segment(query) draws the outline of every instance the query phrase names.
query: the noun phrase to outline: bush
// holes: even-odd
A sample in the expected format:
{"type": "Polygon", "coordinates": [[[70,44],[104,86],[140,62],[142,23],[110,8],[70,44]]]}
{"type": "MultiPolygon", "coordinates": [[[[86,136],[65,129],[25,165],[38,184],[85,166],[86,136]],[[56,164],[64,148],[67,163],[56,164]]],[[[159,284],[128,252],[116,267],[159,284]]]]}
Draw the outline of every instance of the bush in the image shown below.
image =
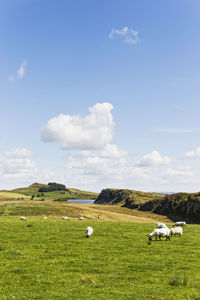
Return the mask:
{"type": "Polygon", "coordinates": [[[48,183],[48,187],[43,187],[39,189],[39,192],[45,193],[44,192],[56,191],[65,190],[65,185],[56,183],[54,182],[50,183],[48,183]]]}

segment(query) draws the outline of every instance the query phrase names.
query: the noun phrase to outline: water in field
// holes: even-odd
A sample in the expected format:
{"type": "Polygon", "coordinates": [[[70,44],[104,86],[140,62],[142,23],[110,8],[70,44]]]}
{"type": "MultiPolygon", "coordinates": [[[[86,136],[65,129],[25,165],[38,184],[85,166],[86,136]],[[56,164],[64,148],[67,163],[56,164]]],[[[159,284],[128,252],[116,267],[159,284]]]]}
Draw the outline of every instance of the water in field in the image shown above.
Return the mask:
{"type": "Polygon", "coordinates": [[[95,200],[87,199],[79,199],[75,200],[68,200],[68,202],[74,203],[89,204],[93,204],[95,200]]]}

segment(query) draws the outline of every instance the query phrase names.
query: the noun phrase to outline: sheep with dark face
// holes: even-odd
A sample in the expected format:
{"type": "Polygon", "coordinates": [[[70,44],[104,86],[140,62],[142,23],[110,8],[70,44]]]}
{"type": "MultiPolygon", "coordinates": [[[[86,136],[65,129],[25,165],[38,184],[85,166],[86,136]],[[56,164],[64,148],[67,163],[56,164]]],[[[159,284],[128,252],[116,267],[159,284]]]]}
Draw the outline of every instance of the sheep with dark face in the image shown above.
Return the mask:
{"type": "Polygon", "coordinates": [[[158,236],[160,241],[161,239],[161,237],[166,237],[166,240],[170,240],[170,231],[168,227],[164,227],[166,228],[159,228],[155,229],[152,233],[149,234],[149,240],[151,241],[153,237],[155,237],[157,241],[158,236]]]}
{"type": "Polygon", "coordinates": [[[21,216],[20,219],[21,220],[27,220],[26,217],[21,216]]]}
{"type": "Polygon", "coordinates": [[[90,237],[93,233],[93,228],[89,226],[86,228],[86,236],[84,237],[90,237]]]}

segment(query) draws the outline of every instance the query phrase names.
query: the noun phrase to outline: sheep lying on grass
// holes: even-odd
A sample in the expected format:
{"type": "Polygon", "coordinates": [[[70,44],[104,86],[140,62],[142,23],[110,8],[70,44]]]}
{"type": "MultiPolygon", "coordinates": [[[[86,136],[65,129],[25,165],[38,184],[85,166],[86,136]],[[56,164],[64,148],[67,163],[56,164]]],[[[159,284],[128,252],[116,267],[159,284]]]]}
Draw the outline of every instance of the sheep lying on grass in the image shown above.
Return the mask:
{"type": "Polygon", "coordinates": [[[26,217],[21,216],[20,219],[21,220],[27,220],[26,217]]]}
{"type": "Polygon", "coordinates": [[[86,228],[86,236],[84,237],[90,237],[93,233],[93,228],[89,226],[86,228]]]}
{"type": "Polygon", "coordinates": [[[157,238],[158,236],[160,241],[161,239],[161,237],[166,237],[166,241],[167,240],[169,239],[170,241],[170,231],[168,227],[164,227],[166,228],[159,228],[155,229],[152,233],[149,234],[149,240],[151,241],[153,237],[155,237],[157,241],[157,238]]]}
{"type": "Polygon", "coordinates": [[[182,227],[174,227],[176,228],[172,228],[170,229],[170,233],[171,237],[173,235],[179,235],[181,237],[183,232],[182,227]]]}
{"type": "Polygon", "coordinates": [[[67,220],[69,218],[67,216],[63,216],[62,219],[67,220]]]}
{"type": "Polygon", "coordinates": [[[175,226],[186,226],[186,222],[182,221],[178,221],[180,222],[176,222],[172,225],[175,226]]]}
{"type": "Polygon", "coordinates": [[[84,217],[79,217],[78,220],[84,220],[84,217]]]}

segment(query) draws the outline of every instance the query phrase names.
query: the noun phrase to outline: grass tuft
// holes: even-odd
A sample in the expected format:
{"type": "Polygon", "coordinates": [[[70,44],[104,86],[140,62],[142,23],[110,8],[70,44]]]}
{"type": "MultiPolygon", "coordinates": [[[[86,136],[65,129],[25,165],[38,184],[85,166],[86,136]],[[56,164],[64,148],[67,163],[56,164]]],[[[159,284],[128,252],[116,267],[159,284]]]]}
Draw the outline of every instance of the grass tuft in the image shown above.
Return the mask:
{"type": "Polygon", "coordinates": [[[179,276],[181,275],[174,274],[172,277],[172,278],[169,283],[171,286],[186,286],[188,283],[188,279],[185,275],[182,279],[182,277],[179,276]]]}

